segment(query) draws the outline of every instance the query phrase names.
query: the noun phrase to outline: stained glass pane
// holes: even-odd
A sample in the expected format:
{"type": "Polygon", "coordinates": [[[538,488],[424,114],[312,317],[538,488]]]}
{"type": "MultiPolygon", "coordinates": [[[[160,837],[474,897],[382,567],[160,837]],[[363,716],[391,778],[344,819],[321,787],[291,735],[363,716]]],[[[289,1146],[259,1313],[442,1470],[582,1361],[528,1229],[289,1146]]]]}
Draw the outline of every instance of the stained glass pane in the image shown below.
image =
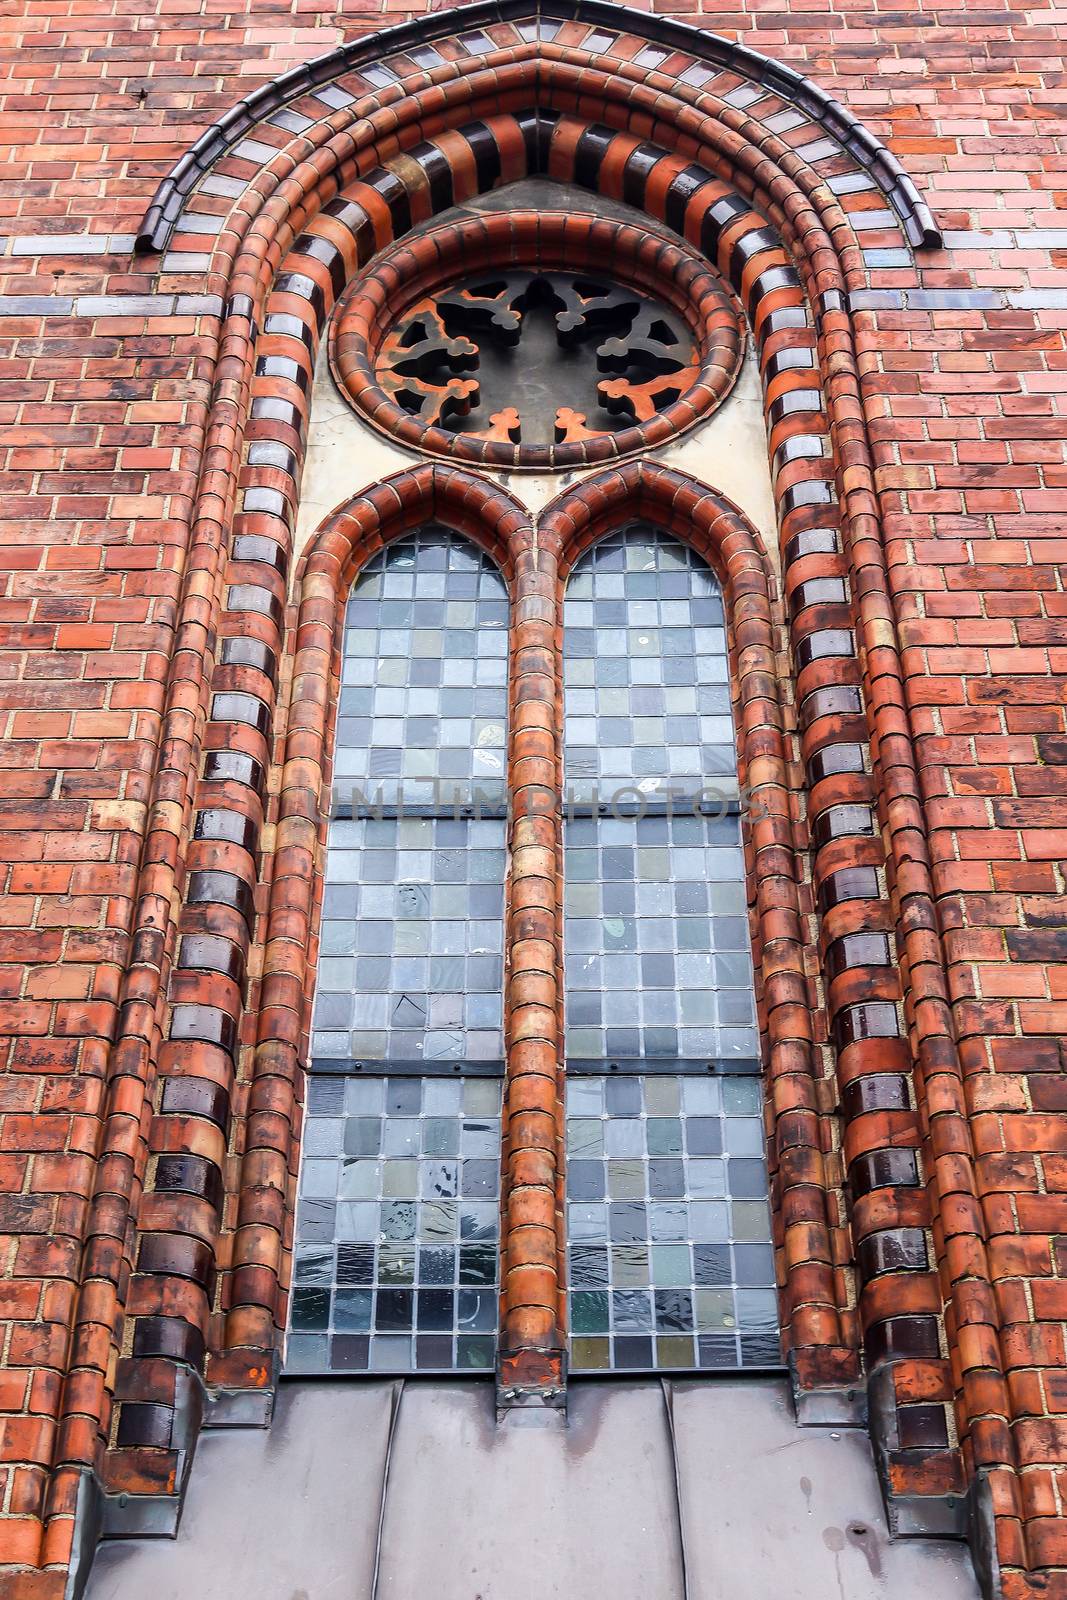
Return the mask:
{"type": "Polygon", "coordinates": [[[777,1366],[780,1355],[760,1098],[759,1058],[723,601],[716,578],[698,557],[653,529],[634,525],[593,548],[576,566],[565,597],[565,936],[567,1087],[567,1219],[572,1370],[677,1370],[777,1366]]]}
{"type": "Polygon", "coordinates": [[[768,1367],[781,1363],[758,1078],[658,1074],[569,1077],[567,1095],[567,1191],[571,1365],[573,1371],[698,1369],[768,1367]]]}
{"type": "Polygon", "coordinates": [[[310,1081],[294,1254],[291,1318],[285,1368],[289,1373],[493,1370],[497,1316],[501,1082],[500,1078],[313,1076],[310,1081]]]}

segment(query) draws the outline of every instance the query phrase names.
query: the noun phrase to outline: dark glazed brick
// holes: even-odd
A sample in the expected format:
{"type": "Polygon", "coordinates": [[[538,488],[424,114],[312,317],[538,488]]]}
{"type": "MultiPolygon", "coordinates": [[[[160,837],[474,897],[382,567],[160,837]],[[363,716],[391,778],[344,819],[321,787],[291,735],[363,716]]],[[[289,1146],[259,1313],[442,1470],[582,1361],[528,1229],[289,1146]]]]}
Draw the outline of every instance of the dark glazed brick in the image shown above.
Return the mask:
{"type": "Polygon", "coordinates": [[[864,709],[860,689],[849,685],[831,685],[814,691],[802,700],[799,711],[802,728],[807,728],[818,718],[832,716],[841,717],[862,715],[864,709]]]}
{"type": "Polygon", "coordinates": [[[852,967],[892,965],[893,953],[890,937],[886,933],[872,932],[862,932],[844,936],[834,941],[829,947],[824,958],[827,972],[831,980],[852,967]]]}
{"type": "Polygon", "coordinates": [[[842,1102],[847,1118],[851,1121],[869,1112],[893,1110],[909,1110],[911,1104],[906,1079],[899,1074],[877,1071],[854,1079],[842,1090],[842,1102]]]}
{"type": "Polygon", "coordinates": [[[149,1359],[160,1357],[182,1362],[197,1369],[202,1365],[204,1354],[204,1338],[200,1329],[180,1319],[168,1316],[150,1316],[137,1319],[135,1323],[132,1350],[133,1356],[149,1359]]]}
{"type": "Polygon", "coordinates": [[[339,197],[330,201],[324,208],[324,214],[341,222],[348,230],[356,241],[359,264],[363,264],[374,254],[376,243],[373,225],[365,210],[354,202],[339,197]]]}
{"type": "Polygon", "coordinates": [[[262,536],[244,534],[235,536],[232,549],[232,561],[237,562],[262,562],[284,576],[288,565],[286,549],[276,541],[262,536]]]}
{"type": "Polygon", "coordinates": [[[269,732],[271,724],[271,711],[264,702],[253,696],[240,693],[222,693],[214,695],[212,702],[212,719],[222,722],[230,721],[247,724],[265,737],[269,732]]]}
{"type": "Polygon", "coordinates": [[[817,852],[833,841],[851,836],[872,837],[876,831],[876,822],[870,807],[859,805],[841,805],[831,807],[817,815],[811,825],[811,840],[814,848],[817,852]]]}
{"type": "Polygon", "coordinates": [[[216,1045],[232,1057],[237,1044],[237,1028],[234,1018],[217,1007],[194,1004],[180,1004],[172,1008],[170,1035],[171,1040],[193,1041],[216,1045]]]}
{"type": "Polygon", "coordinates": [[[902,1316],[874,1323],[867,1331],[865,1345],[868,1359],[872,1366],[884,1361],[905,1358],[936,1358],[939,1353],[938,1324],[934,1317],[902,1316]]]}
{"type": "MultiPolygon", "coordinates": [[[[464,135],[471,148],[477,169],[479,190],[484,193],[495,186],[501,176],[501,161],[499,149],[492,131],[485,123],[478,122],[463,128],[464,135]]],[[[394,234],[407,230],[394,228],[394,234]]]]}
{"type": "Polygon", "coordinates": [[[145,1233],[140,1240],[136,1264],[138,1273],[161,1274],[187,1278],[205,1287],[209,1284],[213,1270],[213,1253],[204,1242],[182,1235],[167,1233],[145,1233]]]}
{"type": "Polygon", "coordinates": [[[839,1052],[860,1041],[881,1038],[893,1038],[901,1036],[901,1027],[895,1007],[891,1004],[870,1002],[849,1007],[835,1015],[833,1026],[835,1043],[839,1052]]]}
{"type": "Polygon", "coordinates": [[[162,1155],[157,1159],[154,1187],[155,1191],[162,1194],[185,1193],[207,1201],[216,1211],[220,1209],[223,1195],[222,1176],[217,1166],[204,1158],[190,1155],[162,1155]]]}
{"type": "MultiPolygon", "coordinates": [[[[435,212],[447,209],[453,202],[452,170],[447,159],[437,147],[427,143],[414,146],[410,153],[426,174],[430,190],[431,202],[435,212]]],[[[343,271],[341,277],[341,287],[345,286],[343,271]]]]}
{"type": "Polygon", "coordinates": [[[172,1407],[138,1402],[125,1402],[120,1409],[116,1441],[120,1447],[136,1446],[165,1449],[170,1447],[175,1413],[172,1407]]]}
{"type": "Polygon", "coordinates": [[[304,236],[289,258],[298,264],[300,256],[316,261],[327,267],[330,274],[334,301],[338,298],[345,287],[346,273],[343,255],[338,248],[325,239],[304,236]]]}
{"type": "Polygon", "coordinates": [[[809,782],[813,786],[827,777],[845,774],[860,774],[866,772],[867,764],[864,747],[857,743],[843,742],[823,746],[812,754],[807,763],[809,782]]]}
{"type": "Polygon", "coordinates": [[[716,260],[719,238],[724,231],[741,217],[751,215],[750,207],[737,195],[727,195],[714,202],[704,213],[701,225],[701,248],[711,260],[716,260]]]}
{"type": "Polygon", "coordinates": [[[945,1408],[939,1405],[906,1405],[898,1408],[897,1417],[898,1436],[901,1450],[943,1448],[948,1445],[948,1429],[945,1408]]]}
{"type": "Polygon", "coordinates": [[[180,939],[178,965],[184,969],[220,972],[237,985],[243,984],[245,968],[244,952],[228,939],[209,935],[196,935],[186,934],[180,939]]]}
{"type": "Polygon", "coordinates": [[[183,1114],[203,1116],[225,1130],[229,1115],[229,1096],[222,1086],[209,1080],[184,1075],[167,1077],[164,1081],[160,1099],[160,1114],[183,1114]]]}
{"type": "Polygon", "coordinates": [[[845,902],[856,900],[878,900],[881,894],[876,871],[872,868],[845,868],[833,874],[820,885],[818,892],[820,911],[824,917],[828,911],[845,902]]]}
{"type": "Polygon", "coordinates": [[[596,191],[601,164],[608,149],[617,136],[614,130],[602,125],[592,125],[584,130],[578,141],[574,159],[574,181],[584,188],[596,191]]]}
{"type": "Polygon", "coordinates": [[[629,204],[641,209],[644,203],[646,185],[652,172],[664,153],[659,147],[649,144],[641,144],[634,148],[627,160],[623,175],[623,199],[629,204]]]}
{"type": "Polygon", "coordinates": [[[325,296],[320,285],[306,275],[298,273],[282,273],[275,282],[276,293],[289,294],[307,300],[317,320],[321,320],[326,310],[325,296]]]}
{"type": "Polygon", "coordinates": [[[903,1186],[914,1187],[920,1184],[916,1152],[905,1149],[883,1149],[857,1158],[849,1167],[849,1184],[854,1196],[859,1197],[880,1188],[903,1186]]]}
{"type": "Polygon", "coordinates": [[[188,904],[199,905],[222,904],[238,912],[251,929],[254,913],[253,891],[248,883],[233,874],[219,871],[197,871],[190,874],[187,885],[186,897],[188,904]]]}
{"type": "Polygon", "coordinates": [[[223,840],[237,845],[254,856],[258,837],[258,828],[254,819],[240,812],[219,808],[207,808],[199,811],[195,820],[193,837],[197,839],[223,840]]]}
{"type": "Polygon", "coordinates": [[[223,639],[220,651],[220,663],[225,666],[248,666],[263,673],[273,684],[277,674],[277,658],[275,652],[263,642],[247,636],[236,636],[223,639]]]}
{"type": "Polygon", "coordinates": [[[920,1230],[912,1228],[896,1228],[872,1233],[858,1243],[857,1250],[857,1263],[864,1278],[869,1279],[882,1273],[894,1272],[925,1271],[928,1265],[925,1235],[920,1230]]]}
{"type": "Polygon", "coordinates": [[[671,182],[666,195],[664,220],[673,231],[684,236],[687,211],[690,203],[701,189],[714,181],[706,169],[696,165],[690,165],[677,174],[671,182]]]}
{"type": "Polygon", "coordinates": [[[202,777],[206,782],[226,781],[239,783],[253,790],[262,802],[266,786],[266,771],[261,763],[243,752],[235,750],[210,750],[205,753],[202,777]]]}

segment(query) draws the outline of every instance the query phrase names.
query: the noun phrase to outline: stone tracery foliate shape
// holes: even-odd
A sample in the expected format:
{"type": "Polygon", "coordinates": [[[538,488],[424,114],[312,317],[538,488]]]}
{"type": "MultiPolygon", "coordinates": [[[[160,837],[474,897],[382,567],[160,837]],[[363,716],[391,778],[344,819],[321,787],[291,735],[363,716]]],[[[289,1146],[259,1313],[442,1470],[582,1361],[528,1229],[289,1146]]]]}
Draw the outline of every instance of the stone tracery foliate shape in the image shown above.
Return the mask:
{"type": "Polygon", "coordinates": [[[573,214],[538,213],[533,228],[526,212],[465,223],[444,247],[433,229],[378,259],[356,279],[339,306],[331,327],[331,361],[342,392],[378,429],[421,450],[490,464],[540,469],[578,465],[593,451],[617,457],[663,442],[714,410],[728,394],[739,368],[744,339],[739,312],[720,278],[685,248],[629,225],[573,214]]]}
{"type": "MultiPolygon", "coordinates": [[[[581,354],[578,378],[588,391],[585,436],[614,430],[613,417],[627,424],[646,422],[689,391],[698,375],[698,355],[686,330],[672,321],[664,308],[612,282],[568,273],[510,272],[497,280],[466,283],[420,302],[384,340],[376,367],[383,388],[405,411],[427,424],[459,427],[477,409],[485,416],[479,377],[482,347],[518,351],[522,343],[527,311],[542,306],[552,315],[559,350],[581,354]]],[[[481,436],[523,442],[523,406],[497,411],[468,431],[481,436]]],[[[553,420],[555,443],[565,442],[573,426],[570,407],[558,407],[553,420]]],[[[521,371],[515,378],[521,391],[521,371]]]]}

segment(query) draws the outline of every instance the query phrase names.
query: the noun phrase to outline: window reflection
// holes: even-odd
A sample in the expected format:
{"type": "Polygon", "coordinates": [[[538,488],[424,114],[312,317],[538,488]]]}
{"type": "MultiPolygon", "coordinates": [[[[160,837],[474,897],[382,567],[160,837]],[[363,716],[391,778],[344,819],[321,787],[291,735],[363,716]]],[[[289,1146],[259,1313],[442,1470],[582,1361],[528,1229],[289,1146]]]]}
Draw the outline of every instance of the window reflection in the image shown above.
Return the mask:
{"type": "Polygon", "coordinates": [[[776,1366],[780,1358],[760,1093],[759,1060],[724,609],[717,579],[699,557],[650,527],[635,524],[595,546],[575,566],[564,600],[565,774],[565,925],[569,1302],[572,1370],[678,1370],[776,1366]]]}
{"type": "Polygon", "coordinates": [[[329,833],[296,1236],[288,1372],[486,1371],[494,1362],[499,1238],[508,601],[501,574],[473,545],[443,528],[431,526],[379,553],[357,580],[346,610],[329,833]]]}

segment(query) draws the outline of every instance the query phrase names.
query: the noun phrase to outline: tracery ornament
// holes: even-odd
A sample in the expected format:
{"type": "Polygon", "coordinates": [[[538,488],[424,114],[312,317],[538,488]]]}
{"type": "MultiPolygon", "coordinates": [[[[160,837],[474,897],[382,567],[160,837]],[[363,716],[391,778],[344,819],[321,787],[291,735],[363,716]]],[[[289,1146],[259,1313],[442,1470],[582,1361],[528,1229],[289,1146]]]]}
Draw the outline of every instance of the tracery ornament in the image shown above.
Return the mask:
{"type": "Polygon", "coordinates": [[[535,470],[621,457],[662,443],[717,409],[733,387],[743,352],[742,323],[727,289],[698,257],[654,232],[590,214],[517,212],[429,231],[387,252],[353,282],[333,321],[330,350],[334,374],[346,398],[381,432],[427,453],[535,470]]]}

